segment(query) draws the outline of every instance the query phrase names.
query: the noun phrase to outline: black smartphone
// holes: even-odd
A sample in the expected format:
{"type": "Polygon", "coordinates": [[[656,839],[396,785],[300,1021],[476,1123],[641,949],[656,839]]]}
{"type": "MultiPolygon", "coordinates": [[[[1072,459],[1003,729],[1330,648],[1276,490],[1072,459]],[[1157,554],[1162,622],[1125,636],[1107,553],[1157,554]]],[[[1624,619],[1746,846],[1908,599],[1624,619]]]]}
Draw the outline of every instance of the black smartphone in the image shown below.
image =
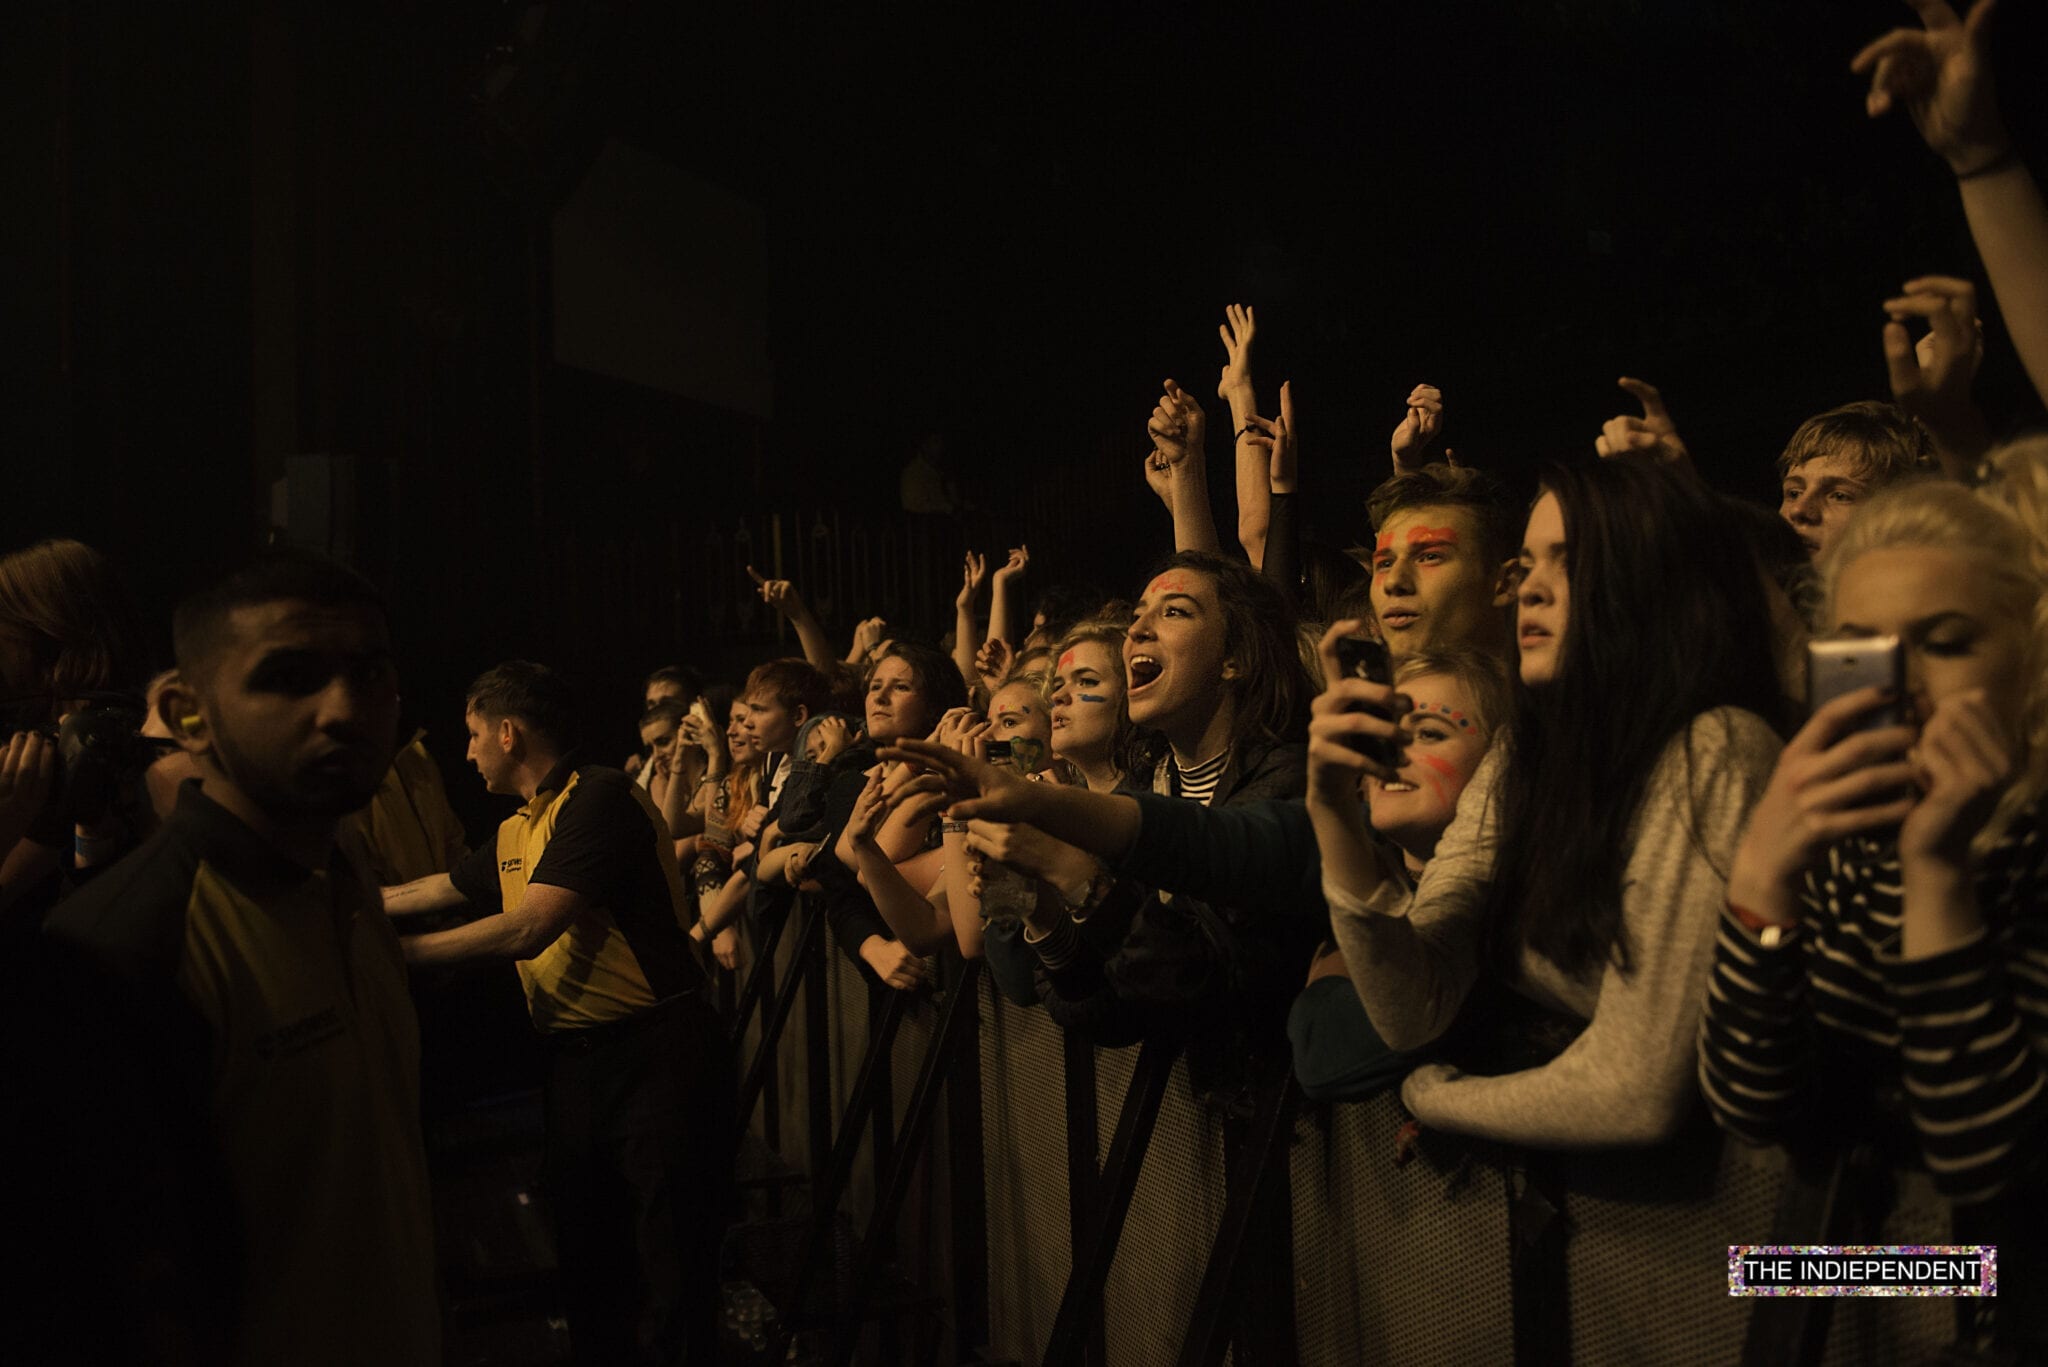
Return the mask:
{"type": "Polygon", "coordinates": [[[1894,700],[1865,714],[1854,729],[1869,730],[1902,724],[1905,720],[1903,651],[1897,635],[1812,640],[1808,645],[1808,671],[1807,686],[1809,715],[1834,699],[1869,686],[1888,686],[1894,690],[1894,700]]]}
{"type": "MultiPolygon", "coordinates": [[[[1384,643],[1360,637],[1342,637],[1334,643],[1342,675],[1390,686],[1394,680],[1391,655],[1384,643]]],[[[1402,762],[1402,747],[1396,743],[1379,737],[1353,737],[1347,743],[1365,757],[1390,768],[1397,768],[1402,762]]],[[[1385,709],[1367,707],[1361,704],[1352,709],[1367,711],[1386,720],[1393,720],[1385,709]]]]}

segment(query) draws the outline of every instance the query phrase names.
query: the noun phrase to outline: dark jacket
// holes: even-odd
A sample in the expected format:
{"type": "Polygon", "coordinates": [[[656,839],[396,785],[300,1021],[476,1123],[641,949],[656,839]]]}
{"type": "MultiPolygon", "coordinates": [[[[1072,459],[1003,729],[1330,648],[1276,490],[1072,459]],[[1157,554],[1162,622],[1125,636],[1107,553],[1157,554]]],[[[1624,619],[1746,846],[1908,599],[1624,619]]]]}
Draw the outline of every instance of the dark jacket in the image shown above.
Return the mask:
{"type": "MultiPolygon", "coordinates": [[[[1172,796],[1140,794],[1153,833],[1142,836],[1120,871],[1146,888],[1113,952],[1100,954],[1101,936],[1088,936],[1071,960],[1056,970],[1040,969],[1041,997],[1054,1020],[1102,1045],[1124,1046],[1157,1031],[1187,1033],[1196,1042],[1229,1033],[1284,1047],[1285,1014],[1318,944],[1328,934],[1328,916],[1320,895],[1303,893],[1315,875],[1314,843],[1250,836],[1196,850],[1180,824],[1154,814],[1167,806],[1215,815],[1172,796]],[[1256,847],[1272,871],[1294,864],[1281,879],[1262,879],[1256,887],[1239,881],[1228,863],[1256,847]]],[[[1305,747],[1299,743],[1247,745],[1234,756],[1219,785],[1216,808],[1272,807],[1277,799],[1299,799],[1305,791],[1305,747]]]]}

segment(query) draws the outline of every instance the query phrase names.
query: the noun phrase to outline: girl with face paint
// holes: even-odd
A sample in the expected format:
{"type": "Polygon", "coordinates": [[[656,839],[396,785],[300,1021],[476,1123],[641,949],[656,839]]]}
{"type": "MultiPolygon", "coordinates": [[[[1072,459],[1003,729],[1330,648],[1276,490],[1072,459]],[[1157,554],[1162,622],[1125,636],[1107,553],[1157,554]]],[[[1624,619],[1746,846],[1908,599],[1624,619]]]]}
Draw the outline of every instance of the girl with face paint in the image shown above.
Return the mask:
{"type": "Polygon", "coordinates": [[[1694,1106],[1693,1051],[1724,881],[1741,827],[1777,755],[1780,699],[1761,588],[1742,528],[1698,482],[1639,456],[1550,470],[1525,530],[1517,597],[1518,677],[1504,739],[1473,774],[1415,887],[1369,839],[1355,784],[1372,766],[1345,742],[1365,734],[1409,741],[1410,765],[1374,796],[1375,817],[1421,801],[1432,773],[1414,734],[1421,697],[1357,680],[1336,680],[1318,701],[1311,733],[1311,808],[1335,932],[1357,992],[1380,1037],[1395,1050],[1414,1050],[1441,1036],[1481,974],[1579,1031],[1573,1043],[1546,1063],[1478,1079],[1440,1062],[1418,1067],[1403,1084],[1403,1101],[1423,1124],[1534,1146],[1644,1145],[1671,1136],[1694,1106]],[[1361,704],[1401,713],[1401,726],[1354,709],[1361,704]]]}
{"type": "MultiPolygon", "coordinates": [[[[1412,701],[1400,724],[1407,738],[1402,764],[1392,777],[1368,776],[1365,795],[1372,829],[1400,850],[1409,880],[1417,879],[1455,815],[1458,801],[1484,758],[1509,701],[1506,677],[1498,655],[1454,649],[1410,655],[1396,672],[1395,682],[1412,701]]],[[[1288,1018],[1297,1076],[1307,1097],[1327,1101],[1361,1099],[1397,1081],[1417,1063],[1415,1056],[1390,1050],[1374,1031],[1349,977],[1343,954],[1332,942],[1319,954],[1288,1018]]]]}
{"type": "Polygon", "coordinates": [[[1122,782],[1133,733],[1125,702],[1125,675],[1120,653],[1125,631],[1113,623],[1099,622],[1079,625],[1057,644],[1048,690],[1053,754],[1072,765],[1092,792],[1110,792],[1122,782]]]}

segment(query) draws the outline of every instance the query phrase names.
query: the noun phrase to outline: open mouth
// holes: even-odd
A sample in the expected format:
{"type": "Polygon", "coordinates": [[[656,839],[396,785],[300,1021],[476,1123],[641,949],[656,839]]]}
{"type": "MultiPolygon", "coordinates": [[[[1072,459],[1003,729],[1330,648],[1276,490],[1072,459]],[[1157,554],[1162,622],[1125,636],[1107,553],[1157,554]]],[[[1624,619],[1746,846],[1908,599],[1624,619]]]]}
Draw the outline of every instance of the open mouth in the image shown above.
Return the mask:
{"type": "Polygon", "coordinates": [[[1417,785],[1398,781],[1383,781],[1378,785],[1383,793],[1405,793],[1417,791],[1417,785]]]}
{"type": "Polygon", "coordinates": [[[1127,665],[1130,682],[1130,692],[1135,693],[1157,681],[1163,672],[1163,665],[1152,656],[1140,654],[1131,657],[1127,665]]]}

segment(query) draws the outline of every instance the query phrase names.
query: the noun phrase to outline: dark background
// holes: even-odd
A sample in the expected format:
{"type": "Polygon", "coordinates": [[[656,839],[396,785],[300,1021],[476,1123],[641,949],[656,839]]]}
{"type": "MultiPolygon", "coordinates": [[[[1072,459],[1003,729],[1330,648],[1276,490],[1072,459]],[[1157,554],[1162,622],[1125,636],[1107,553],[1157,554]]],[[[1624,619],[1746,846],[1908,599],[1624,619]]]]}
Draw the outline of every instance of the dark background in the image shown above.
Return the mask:
{"type": "MultiPolygon", "coordinates": [[[[1626,372],[1661,383],[1707,475],[1728,490],[1770,498],[1770,460],[1803,416],[1884,391],[1879,302],[1914,273],[1977,271],[1952,185],[1901,115],[1870,124],[1849,56],[1911,12],[1903,5],[1504,0],[1294,9],[740,7],[714,16],[667,4],[532,5],[453,0],[435,5],[27,6],[15,18],[8,110],[15,289],[4,545],[74,534],[113,553],[154,621],[186,586],[260,543],[286,456],[335,452],[367,462],[347,549],[391,590],[409,699],[451,770],[450,793],[480,833],[493,811],[459,763],[460,688],[483,665],[519,653],[564,664],[600,703],[607,748],[625,751],[641,672],[676,657],[732,675],[772,647],[737,567],[765,557],[773,509],[836,637],[869,609],[933,634],[946,627],[959,547],[1034,538],[1036,582],[1083,578],[1123,591],[1170,535],[1140,476],[1144,423],[1163,377],[1177,376],[1212,407],[1222,305],[1236,298],[1259,307],[1261,394],[1295,380],[1318,538],[1352,543],[1410,385],[1440,384],[1460,458],[1512,471],[1588,450],[1626,372]],[[611,137],[756,204],[765,214],[772,417],[751,417],[554,363],[549,221],[611,137]],[[896,472],[923,432],[939,429],[972,514],[902,531],[896,472]]],[[[2041,9],[2009,2],[1996,33],[2005,107],[2035,147],[2043,122],[2041,9]]],[[[1980,396],[2001,431],[2038,417],[1992,309],[1980,396]]],[[[1212,433],[1212,489],[1228,501],[1228,437],[1212,433]]],[[[666,247],[685,268],[718,274],[687,235],[666,247]]]]}

